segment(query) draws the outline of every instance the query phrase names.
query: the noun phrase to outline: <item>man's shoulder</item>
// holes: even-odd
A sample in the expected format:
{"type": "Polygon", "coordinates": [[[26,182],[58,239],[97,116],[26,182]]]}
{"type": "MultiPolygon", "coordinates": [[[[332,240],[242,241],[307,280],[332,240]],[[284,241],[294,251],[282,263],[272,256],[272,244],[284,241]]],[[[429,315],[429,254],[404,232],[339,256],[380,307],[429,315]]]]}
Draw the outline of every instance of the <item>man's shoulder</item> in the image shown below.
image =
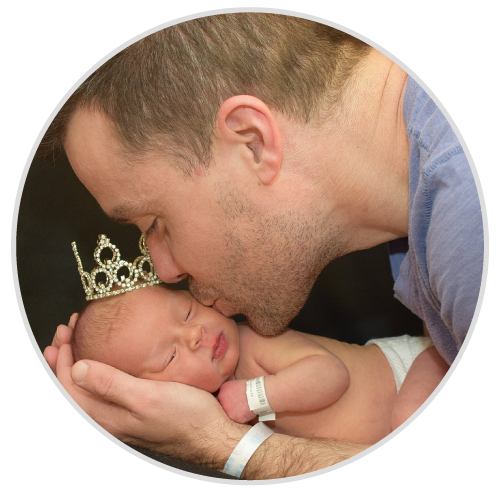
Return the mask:
{"type": "Polygon", "coordinates": [[[405,94],[404,113],[411,153],[411,161],[417,159],[422,173],[434,170],[451,158],[461,154],[467,163],[462,147],[454,131],[445,115],[425,90],[412,78],[408,77],[407,93],[405,94]]]}

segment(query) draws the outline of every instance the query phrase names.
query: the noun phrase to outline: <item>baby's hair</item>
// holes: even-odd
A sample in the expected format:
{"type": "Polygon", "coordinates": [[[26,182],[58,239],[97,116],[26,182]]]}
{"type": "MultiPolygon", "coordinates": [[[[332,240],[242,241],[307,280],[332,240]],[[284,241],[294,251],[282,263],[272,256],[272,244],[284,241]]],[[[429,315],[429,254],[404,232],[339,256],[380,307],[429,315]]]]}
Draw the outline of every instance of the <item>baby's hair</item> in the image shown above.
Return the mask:
{"type": "MultiPolygon", "coordinates": [[[[74,360],[89,359],[97,361],[106,362],[105,354],[109,352],[109,343],[120,333],[133,312],[134,302],[131,298],[142,290],[135,290],[122,294],[89,301],[79,314],[74,329],[71,344],[74,360]]],[[[164,283],[157,285],[169,289],[164,283]]]]}
{"type": "Polygon", "coordinates": [[[120,329],[120,325],[125,318],[126,315],[132,311],[132,306],[129,300],[127,300],[127,294],[122,294],[88,302],[80,312],[74,328],[71,344],[74,360],[89,359],[100,361],[106,345],[120,329]]]}

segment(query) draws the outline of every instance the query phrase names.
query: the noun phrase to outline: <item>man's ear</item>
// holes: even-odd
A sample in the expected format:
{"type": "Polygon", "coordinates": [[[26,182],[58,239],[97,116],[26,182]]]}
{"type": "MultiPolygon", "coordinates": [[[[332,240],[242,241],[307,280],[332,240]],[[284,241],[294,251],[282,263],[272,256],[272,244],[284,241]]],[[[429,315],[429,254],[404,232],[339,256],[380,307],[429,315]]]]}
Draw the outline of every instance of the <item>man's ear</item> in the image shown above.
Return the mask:
{"type": "Polygon", "coordinates": [[[281,169],[282,153],[282,144],[281,135],[274,116],[266,104],[256,97],[245,95],[231,97],[222,104],[217,120],[218,137],[232,150],[241,151],[246,163],[258,177],[261,183],[268,186],[275,181],[281,169]]]}

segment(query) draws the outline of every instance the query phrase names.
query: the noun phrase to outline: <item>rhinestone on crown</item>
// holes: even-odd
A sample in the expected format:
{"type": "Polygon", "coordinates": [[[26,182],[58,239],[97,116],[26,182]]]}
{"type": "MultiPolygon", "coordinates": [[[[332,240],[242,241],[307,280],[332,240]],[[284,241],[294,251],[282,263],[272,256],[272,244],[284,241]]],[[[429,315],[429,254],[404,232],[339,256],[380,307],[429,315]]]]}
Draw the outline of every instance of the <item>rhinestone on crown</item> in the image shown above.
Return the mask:
{"type": "Polygon", "coordinates": [[[139,248],[142,254],[131,263],[121,259],[120,251],[110,240],[107,236],[102,234],[99,238],[94,253],[94,259],[98,265],[89,273],[84,271],[77,248],[76,243],[72,241],[72,247],[77,263],[87,301],[103,298],[162,283],[155,271],[143,234],[139,241],[139,248]],[[113,255],[111,259],[101,259],[102,251],[107,248],[111,249],[113,255]],[[96,282],[96,277],[100,274],[104,275],[105,281],[96,282]],[[145,264],[149,267],[149,271],[144,269],[145,264]],[[119,275],[120,271],[125,271],[125,274],[119,275]],[[112,290],[115,285],[119,287],[112,290]]]}

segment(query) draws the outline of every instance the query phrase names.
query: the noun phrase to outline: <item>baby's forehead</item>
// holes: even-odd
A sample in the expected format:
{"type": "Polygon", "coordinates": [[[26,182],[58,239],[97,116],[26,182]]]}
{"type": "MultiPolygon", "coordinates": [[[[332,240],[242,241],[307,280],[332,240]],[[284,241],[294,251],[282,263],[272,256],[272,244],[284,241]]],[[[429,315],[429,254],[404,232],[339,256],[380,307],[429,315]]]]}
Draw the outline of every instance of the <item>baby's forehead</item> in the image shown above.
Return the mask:
{"type": "Polygon", "coordinates": [[[137,290],[143,296],[153,297],[157,298],[161,300],[171,300],[176,297],[177,297],[189,292],[169,288],[164,285],[158,284],[159,285],[150,286],[137,290]]]}
{"type": "Polygon", "coordinates": [[[159,285],[151,287],[158,295],[163,297],[166,300],[177,300],[182,298],[186,299],[187,298],[193,298],[191,294],[188,290],[178,289],[173,289],[161,284],[159,285]]]}

